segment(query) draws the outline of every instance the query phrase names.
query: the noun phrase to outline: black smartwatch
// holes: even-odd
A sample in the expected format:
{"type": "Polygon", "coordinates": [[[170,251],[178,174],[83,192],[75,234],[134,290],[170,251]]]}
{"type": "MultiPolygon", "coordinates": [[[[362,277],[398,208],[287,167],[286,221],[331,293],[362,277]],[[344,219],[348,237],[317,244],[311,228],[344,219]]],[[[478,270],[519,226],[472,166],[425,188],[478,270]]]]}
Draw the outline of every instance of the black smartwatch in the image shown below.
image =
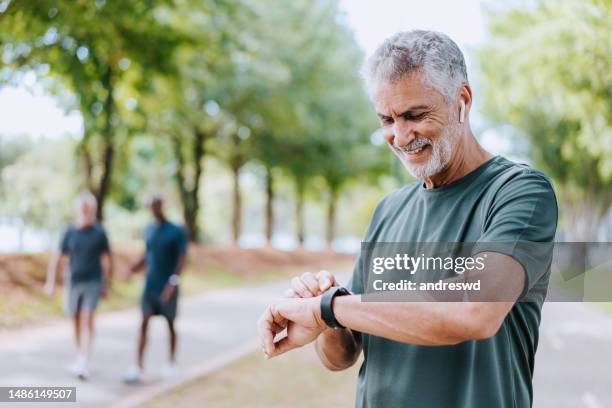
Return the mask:
{"type": "Polygon", "coordinates": [[[321,318],[330,328],[337,329],[341,329],[346,328],[338,322],[335,317],[333,310],[333,301],[336,296],[343,296],[351,294],[349,290],[343,287],[337,286],[331,288],[326,292],[322,295],[320,305],[321,318]]]}

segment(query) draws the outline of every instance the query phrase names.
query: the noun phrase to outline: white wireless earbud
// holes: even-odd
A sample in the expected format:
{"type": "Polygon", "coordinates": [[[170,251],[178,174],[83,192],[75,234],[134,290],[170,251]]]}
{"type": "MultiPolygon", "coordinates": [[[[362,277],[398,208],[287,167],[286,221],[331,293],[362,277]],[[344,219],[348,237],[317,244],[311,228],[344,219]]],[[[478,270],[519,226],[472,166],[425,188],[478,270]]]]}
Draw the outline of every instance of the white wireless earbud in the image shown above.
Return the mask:
{"type": "Polygon", "coordinates": [[[460,108],[459,123],[463,123],[465,119],[465,104],[463,100],[461,100],[460,103],[460,108]]]}

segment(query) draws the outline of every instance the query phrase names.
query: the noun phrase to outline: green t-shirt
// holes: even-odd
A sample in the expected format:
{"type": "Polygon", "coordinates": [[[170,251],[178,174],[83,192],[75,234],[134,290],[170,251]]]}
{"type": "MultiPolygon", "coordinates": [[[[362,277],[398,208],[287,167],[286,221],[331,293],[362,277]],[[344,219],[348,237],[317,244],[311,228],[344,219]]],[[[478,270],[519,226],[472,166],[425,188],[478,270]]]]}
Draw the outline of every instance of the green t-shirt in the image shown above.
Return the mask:
{"type": "MultiPolygon", "coordinates": [[[[533,400],[532,380],[541,309],[549,279],[550,258],[534,256],[526,251],[508,249],[508,254],[521,263],[526,271],[526,284],[523,296],[536,293],[532,301],[516,303],[495,336],[485,340],[466,341],[452,346],[421,346],[402,343],[362,333],[364,360],[359,372],[356,400],[356,407],[454,408],[529,407],[533,400]]],[[[425,189],[421,180],[410,184],[388,195],[377,206],[365,237],[364,242],[475,242],[484,244],[494,242],[552,242],[555,234],[558,213],[555,195],[550,182],[542,173],[528,166],[514,163],[497,155],[455,183],[435,189],[425,189]]],[[[354,293],[363,294],[368,279],[358,259],[349,287],[354,293]]]]}

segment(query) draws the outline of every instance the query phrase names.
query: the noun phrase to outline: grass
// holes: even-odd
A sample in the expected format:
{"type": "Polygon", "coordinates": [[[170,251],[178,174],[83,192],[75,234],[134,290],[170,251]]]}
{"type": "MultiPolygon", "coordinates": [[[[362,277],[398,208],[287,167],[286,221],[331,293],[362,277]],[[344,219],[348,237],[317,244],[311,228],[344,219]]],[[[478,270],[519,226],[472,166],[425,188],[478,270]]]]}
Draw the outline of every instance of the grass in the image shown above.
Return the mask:
{"type": "Polygon", "coordinates": [[[321,406],[328,406],[336,408],[353,407],[355,400],[355,390],[359,363],[347,370],[339,372],[331,372],[324,368],[318,359],[311,345],[268,361],[258,352],[248,355],[213,373],[203,376],[143,405],[147,408],[159,408],[171,406],[240,407],[285,407],[306,408],[321,406]]]}
{"type": "MultiPolygon", "coordinates": [[[[11,292],[9,296],[0,296],[0,329],[15,328],[39,322],[47,322],[51,319],[63,316],[63,290],[59,286],[56,294],[51,300],[38,289],[25,290],[21,289],[11,292]]],[[[292,276],[301,272],[298,268],[270,271],[244,276],[232,273],[219,268],[211,267],[204,272],[195,272],[190,269],[185,270],[181,285],[181,290],[183,295],[195,294],[213,290],[268,282],[292,276]]],[[[126,282],[114,282],[111,296],[100,301],[100,312],[106,312],[138,306],[143,286],[143,276],[139,275],[126,282]]],[[[347,265],[339,264],[338,268],[346,269],[347,265]]]]}

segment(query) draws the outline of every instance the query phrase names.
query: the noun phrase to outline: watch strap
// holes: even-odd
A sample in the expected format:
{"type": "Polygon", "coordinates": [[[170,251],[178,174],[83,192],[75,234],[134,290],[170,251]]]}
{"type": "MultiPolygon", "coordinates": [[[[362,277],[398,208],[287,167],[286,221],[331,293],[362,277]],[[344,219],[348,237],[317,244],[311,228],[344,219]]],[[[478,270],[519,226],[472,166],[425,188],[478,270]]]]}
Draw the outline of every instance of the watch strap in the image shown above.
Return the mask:
{"type": "Polygon", "coordinates": [[[338,322],[335,316],[333,309],[333,301],[336,296],[340,296],[351,295],[350,291],[343,287],[337,286],[331,288],[326,292],[322,295],[320,305],[321,319],[331,328],[337,329],[346,328],[338,322]]]}

